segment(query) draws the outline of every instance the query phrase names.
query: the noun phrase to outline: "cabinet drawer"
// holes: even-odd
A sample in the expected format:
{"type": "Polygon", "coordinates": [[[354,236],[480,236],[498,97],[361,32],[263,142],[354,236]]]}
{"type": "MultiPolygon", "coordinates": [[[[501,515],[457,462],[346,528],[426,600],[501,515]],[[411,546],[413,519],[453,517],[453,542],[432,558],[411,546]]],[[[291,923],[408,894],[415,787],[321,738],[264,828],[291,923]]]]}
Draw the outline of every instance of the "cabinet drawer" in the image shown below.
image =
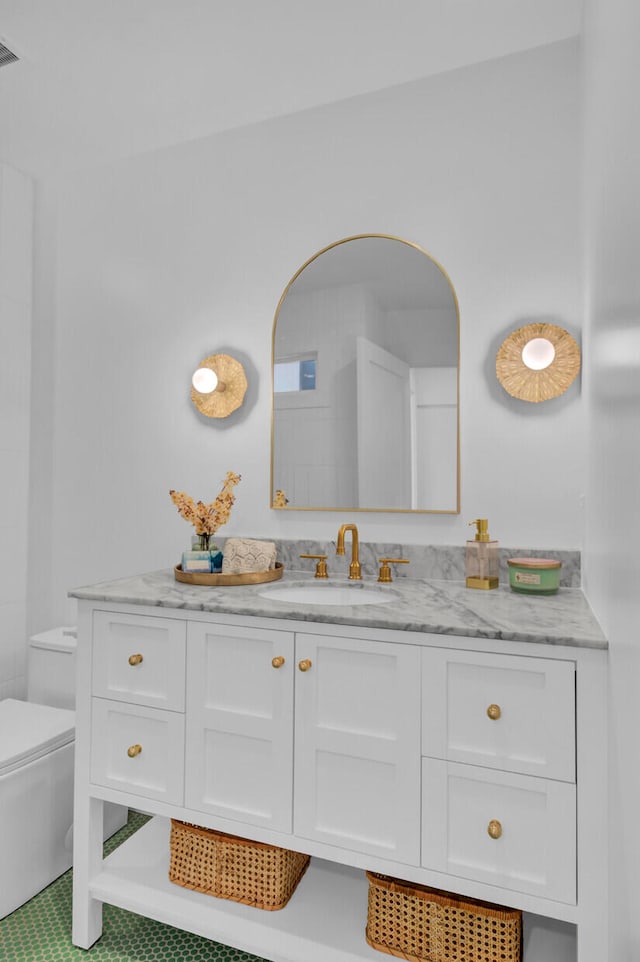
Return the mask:
{"type": "Polygon", "coordinates": [[[422,782],[422,863],[424,867],[456,876],[500,886],[507,889],[572,904],[576,902],[576,802],[574,785],[527,776],[496,772],[474,766],[449,763],[434,759],[423,759],[422,782]]]}
{"type": "Polygon", "coordinates": [[[92,660],[92,693],[97,696],[126,702],[184,712],[185,696],[185,674],[186,624],[180,620],[132,615],[126,615],[100,611],[94,613],[94,626],[92,660]]]}
{"type": "Polygon", "coordinates": [[[96,784],[179,805],[183,803],[184,745],[184,716],[174,712],[125,704],[114,701],[94,698],[92,704],[91,781],[96,784]]]}
{"type": "Polygon", "coordinates": [[[509,771],[575,782],[575,666],[573,662],[442,649],[424,649],[422,665],[422,755],[509,771]]]}

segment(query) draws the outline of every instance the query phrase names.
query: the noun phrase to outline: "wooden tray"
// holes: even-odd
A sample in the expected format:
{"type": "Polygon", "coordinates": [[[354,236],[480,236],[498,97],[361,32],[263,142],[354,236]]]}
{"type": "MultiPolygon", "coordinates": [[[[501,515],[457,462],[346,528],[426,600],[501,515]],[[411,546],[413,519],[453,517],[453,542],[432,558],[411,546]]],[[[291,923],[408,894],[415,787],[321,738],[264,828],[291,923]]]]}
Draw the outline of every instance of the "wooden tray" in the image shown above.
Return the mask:
{"type": "Polygon", "coordinates": [[[237,574],[208,573],[196,572],[183,572],[181,565],[175,565],[174,570],[175,579],[180,582],[194,585],[209,586],[227,586],[254,585],[278,580],[282,578],[284,567],[282,563],[276,562],[275,568],[266,571],[237,574]]]}

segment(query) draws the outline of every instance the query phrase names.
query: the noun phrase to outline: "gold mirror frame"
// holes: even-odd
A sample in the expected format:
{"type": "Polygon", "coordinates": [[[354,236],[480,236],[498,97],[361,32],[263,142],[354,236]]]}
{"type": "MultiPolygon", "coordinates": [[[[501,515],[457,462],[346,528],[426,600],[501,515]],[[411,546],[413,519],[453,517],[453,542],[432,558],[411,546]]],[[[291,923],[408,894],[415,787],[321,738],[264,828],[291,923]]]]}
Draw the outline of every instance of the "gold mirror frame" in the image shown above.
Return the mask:
{"type": "Polygon", "coordinates": [[[564,329],[552,324],[542,322],[529,324],[512,332],[501,344],[496,357],[496,377],[507,393],[518,399],[535,403],[561,396],[575,380],[580,370],[581,358],[580,349],[574,338],[564,329]],[[533,370],[525,364],[522,355],[523,350],[529,342],[538,338],[547,340],[553,345],[555,352],[554,360],[546,367],[541,370],[533,370]]]}
{"type": "Polygon", "coordinates": [[[460,514],[460,314],[458,298],[450,277],[442,265],[420,245],[395,235],[383,233],[367,233],[349,236],[325,246],[305,261],[292,277],[284,289],[275,311],[272,333],[272,385],[270,485],[270,508],[279,510],[353,512],[417,513],[422,514],[460,514]],[[445,279],[451,294],[456,326],[456,428],[455,451],[455,507],[442,509],[422,508],[404,508],[297,505],[290,503],[286,491],[274,487],[275,468],[274,464],[275,448],[275,403],[274,376],[276,356],[276,329],[282,306],[293,285],[306,268],[324,254],[349,242],[371,238],[390,240],[409,247],[423,255],[436,267],[445,279]]]}

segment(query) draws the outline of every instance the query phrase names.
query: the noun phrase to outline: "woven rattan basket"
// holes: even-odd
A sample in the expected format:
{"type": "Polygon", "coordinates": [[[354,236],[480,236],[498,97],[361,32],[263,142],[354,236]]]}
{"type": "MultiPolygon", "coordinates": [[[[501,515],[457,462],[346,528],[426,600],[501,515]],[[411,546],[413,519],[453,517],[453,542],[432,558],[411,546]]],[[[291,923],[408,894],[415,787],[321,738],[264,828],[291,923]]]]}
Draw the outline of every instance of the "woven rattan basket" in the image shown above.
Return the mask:
{"type": "Polygon", "coordinates": [[[169,880],[175,883],[194,890],[267,910],[279,910],[287,904],[310,861],[308,855],[210,830],[171,819],[169,880]]]}
{"type": "Polygon", "coordinates": [[[366,938],[371,947],[411,962],[521,962],[522,920],[521,912],[470,899],[465,900],[445,892],[367,872],[369,882],[368,915],[366,938]]]}

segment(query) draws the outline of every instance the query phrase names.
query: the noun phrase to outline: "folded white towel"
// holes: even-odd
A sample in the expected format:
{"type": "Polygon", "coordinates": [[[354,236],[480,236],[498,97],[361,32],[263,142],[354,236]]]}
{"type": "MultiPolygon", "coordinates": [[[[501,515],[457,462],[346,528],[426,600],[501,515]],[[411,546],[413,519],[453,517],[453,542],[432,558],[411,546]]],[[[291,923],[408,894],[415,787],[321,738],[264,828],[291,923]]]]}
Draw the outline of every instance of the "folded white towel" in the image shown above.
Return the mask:
{"type": "Polygon", "coordinates": [[[276,547],[274,542],[235,538],[228,538],[224,544],[222,574],[240,574],[244,573],[266,571],[274,568],[276,560],[276,547]]]}

